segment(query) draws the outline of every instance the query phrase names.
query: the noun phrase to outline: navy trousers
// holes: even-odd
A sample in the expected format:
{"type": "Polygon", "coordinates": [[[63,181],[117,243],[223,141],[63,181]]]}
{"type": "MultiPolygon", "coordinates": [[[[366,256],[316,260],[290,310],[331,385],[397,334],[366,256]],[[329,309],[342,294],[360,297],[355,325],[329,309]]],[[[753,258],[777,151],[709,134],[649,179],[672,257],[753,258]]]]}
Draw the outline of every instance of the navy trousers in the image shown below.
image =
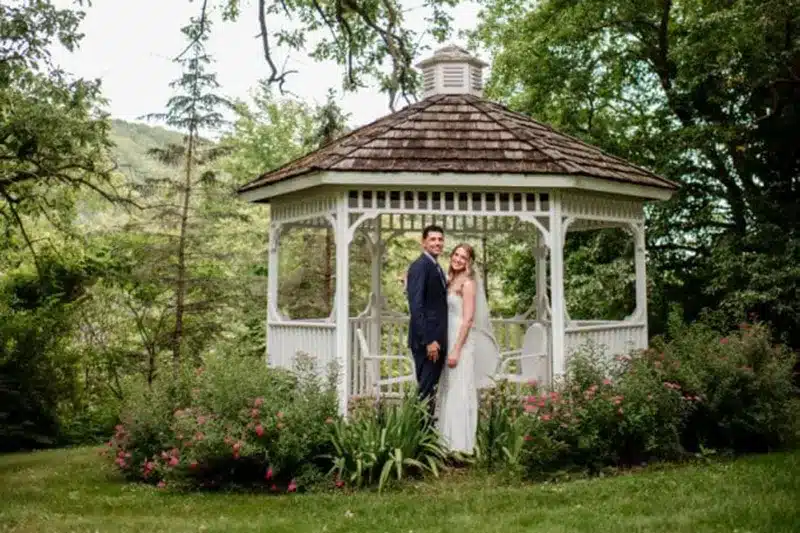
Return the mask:
{"type": "Polygon", "coordinates": [[[427,402],[428,411],[431,418],[433,418],[435,407],[435,395],[446,357],[444,350],[440,350],[439,357],[436,362],[432,361],[428,358],[426,346],[422,346],[411,351],[414,358],[419,397],[422,401],[427,402]]]}

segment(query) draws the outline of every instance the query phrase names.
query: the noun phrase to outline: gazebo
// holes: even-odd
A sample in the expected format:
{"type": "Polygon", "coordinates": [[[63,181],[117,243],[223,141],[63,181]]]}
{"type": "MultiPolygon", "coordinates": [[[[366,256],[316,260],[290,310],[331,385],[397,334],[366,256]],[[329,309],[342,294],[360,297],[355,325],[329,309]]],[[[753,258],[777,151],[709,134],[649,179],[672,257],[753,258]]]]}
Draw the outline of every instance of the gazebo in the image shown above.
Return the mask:
{"type": "Polygon", "coordinates": [[[386,309],[381,293],[381,257],[391,236],[411,231],[417,233],[432,221],[444,226],[451,244],[451,233],[513,231],[535,243],[536,300],[530,312],[493,322],[502,350],[519,350],[524,333],[537,327],[544,362],[533,369],[544,382],[563,373],[570,353],[589,339],[612,355],[648,347],[644,205],[647,201],[668,199],[677,188],[676,184],[482,97],[482,69],[487,65],[459,47],[450,44],[417,65],[423,75],[424,99],[356,130],[319,149],[284,166],[264,174],[239,189],[241,199],[270,204],[267,322],[267,354],[270,365],[290,366],[297,352],[307,352],[322,364],[337,362],[340,372],[338,385],[341,410],[345,413],[350,397],[364,393],[378,381],[393,384],[387,362],[404,357],[407,317],[386,309]],[[629,231],[634,242],[635,310],[623,320],[572,321],[564,304],[564,243],[567,232],[617,226],[629,231]],[[279,236],[284,229],[296,226],[332,227],[335,245],[335,289],[331,316],[323,319],[284,317],[277,307],[279,236]],[[372,263],[369,306],[356,316],[349,316],[349,248],[358,231],[368,238],[372,263]],[[383,353],[389,345],[396,353],[383,353]]]}

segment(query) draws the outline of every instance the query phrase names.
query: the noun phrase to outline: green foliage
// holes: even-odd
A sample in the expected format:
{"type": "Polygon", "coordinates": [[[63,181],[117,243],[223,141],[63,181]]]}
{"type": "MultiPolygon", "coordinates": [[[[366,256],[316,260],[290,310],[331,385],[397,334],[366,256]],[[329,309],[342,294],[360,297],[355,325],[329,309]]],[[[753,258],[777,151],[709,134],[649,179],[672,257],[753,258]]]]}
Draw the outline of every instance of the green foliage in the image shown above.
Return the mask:
{"type": "Polygon", "coordinates": [[[300,357],[294,373],[270,368],[257,358],[207,357],[205,367],[195,371],[187,369],[177,383],[158,380],[151,389],[144,384],[127,394],[121,422],[109,444],[116,464],[128,477],[188,488],[236,486],[262,486],[274,491],[313,487],[322,479],[325,467],[319,458],[330,450],[328,426],[336,415],[335,385],[332,379],[322,380],[316,375],[311,361],[300,357]]]}
{"type": "Polygon", "coordinates": [[[88,269],[86,264],[64,262],[50,256],[40,258],[40,275],[31,269],[21,268],[8,273],[0,279],[0,443],[0,449],[6,450],[53,445],[63,438],[59,412],[63,404],[75,401],[78,390],[78,354],[70,349],[67,341],[75,326],[72,313],[88,281],[88,269]]]}
{"type": "MultiPolygon", "coordinates": [[[[652,280],[651,331],[664,332],[671,303],[679,303],[687,321],[695,321],[705,309],[716,309],[731,327],[752,312],[768,322],[796,348],[800,343],[797,289],[800,282],[796,183],[800,170],[800,148],[795,131],[798,112],[797,83],[800,34],[793,30],[800,22],[800,2],[779,0],[637,2],[632,0],[549,0],[531,3],[514,0],[484,0],[473,40],[491,50],[492,73],[486,93],[546,123],[681,183],[681,189],[672,200],[648,208],[649,272],[652,280]]],[[[593,291],[590,301],[606,298],[609,293],[593,291]]]]}
{"type": "Polygon", "coordinates": [[[429,473],[437,477],[443,467],[447,454],[438,434],[431,426],[425,423],[427,412],[415,393],[410,393],[397,405],[374,401],[369,398],[357,399],[353,407],[350,420],[340,420],[333,423],[331,440],[334,450],[330,458],[334,464],[331,470],[339,482],[358,487],[377,485],[381,491],[393,476],[398,482],[414,474],[429,473]]]}
{"type": "Polygon", "coordinates": [[[793,356],[784,347],[771,345],[769,331],[761,325],[742,325],[742,329],[724,338],[707,326],[700,324],[689,326],[673,326],[671,341],[658,340],[650,350],[611,361],[591,345],[571,356],[566,377],[551,391],[539,391],[535,384],[525,387],[522,399],[514,389],[502,385],[489,394],[482,408],[479,427],[480,461],[485,467],[519,473],[535,478],[546,477],[563,472],[595,473],[609,467],[637,465],[643,462],[673,460],[710,450],[738,453],[773,450],[793,444],[798,434],[798,406],[792,381],[793,356]]]}
{"type": "Polygon", "coordinates": [[[421,33],[406,27],[404,9],[398,0],[370,0],[358,2],[323,2],[305,0],[288,3],[272,0],[259,0],[250,12],[242,12],[243,2],[239,0],[224,0],[223,18],[234,20],[248,16],[259,23],[262,53],[270,70],[268,83],[277,85],[282,91],[287,76],[295,71],[280,70],[274,50],[276,44],[297,51],[305,52],[312,58],[319,61],[332,60],[345,68],[343,86],[349,90],[365,86],[370,78],[378,81],[379,88],[390,96],[390,108],[400,99],[410,104],[419,86],[419,77],[412,67],[418,47],[419,39],[428,33],[441,42],[449,35],[451,18],[447,9],[457,6],[459,0],[426,0],[420,8],[425,8],[427,26],[421,33]],[[286,27],[284,15],[298,23],[286,27]],[[314,33],[313,46],[309,40],[314,33]]]}
{"type": "Polygon", "coordinates": [[[49,48],[57,42],[71,51],[80,42],[78,27],[84,13],[71,9],[58,9],[49,2],[22,2],[13,0],[0,6],[0,93],[0,231],[0,247],[14,249],[25,247],[36,257],[31,218],[44,220],[59,229],[67,229],[75,206],[75,190],[94,191],[109,199],[120,199],[113,189],[112,166],[108,158],[110,124],[99,108],[103,104],[99,81],[75,80],[49,62],[49,48]]]}

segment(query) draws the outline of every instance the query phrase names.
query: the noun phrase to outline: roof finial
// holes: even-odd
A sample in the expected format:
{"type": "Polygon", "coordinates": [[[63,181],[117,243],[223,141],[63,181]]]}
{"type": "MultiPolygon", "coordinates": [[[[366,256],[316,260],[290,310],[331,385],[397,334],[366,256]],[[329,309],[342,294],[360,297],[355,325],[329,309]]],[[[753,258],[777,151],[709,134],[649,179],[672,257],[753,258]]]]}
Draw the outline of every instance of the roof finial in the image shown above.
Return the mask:
{"type": "Polygon", "coordinates": [[[422,70],[423,76],[423,98],[439,94],[471,94],[477,96],[482,96],[482,70],[488,64],[473,56],[467,50],[454,44],[450,44],[435,51],[433,56],[418,63],[416,67],[422,70]]]}

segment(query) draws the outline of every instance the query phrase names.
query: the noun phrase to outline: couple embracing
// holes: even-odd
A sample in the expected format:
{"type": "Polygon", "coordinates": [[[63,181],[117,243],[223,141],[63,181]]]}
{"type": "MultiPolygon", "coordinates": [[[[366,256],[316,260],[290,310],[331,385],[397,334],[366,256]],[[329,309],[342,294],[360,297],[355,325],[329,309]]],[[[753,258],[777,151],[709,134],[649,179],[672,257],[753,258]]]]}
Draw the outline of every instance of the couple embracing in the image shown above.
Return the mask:
{"type": "Polygon", "coordinates": [[[459,244],[452,249],[447,275],[437,261],[445,245],[444,229],[433,225],[425,228],[422,235],[423,254],[409,266],[406,283],[410,314],[409,347],[413,355],[420,398],[428,404],[429,414],[449,451],[470,454],[474,451],[478,419],[478,390],[489,385],[499,359],[499,351],[492,332],[489,310],[482,281],[475,268],[473,247],[465,243],[459,244]]]}

